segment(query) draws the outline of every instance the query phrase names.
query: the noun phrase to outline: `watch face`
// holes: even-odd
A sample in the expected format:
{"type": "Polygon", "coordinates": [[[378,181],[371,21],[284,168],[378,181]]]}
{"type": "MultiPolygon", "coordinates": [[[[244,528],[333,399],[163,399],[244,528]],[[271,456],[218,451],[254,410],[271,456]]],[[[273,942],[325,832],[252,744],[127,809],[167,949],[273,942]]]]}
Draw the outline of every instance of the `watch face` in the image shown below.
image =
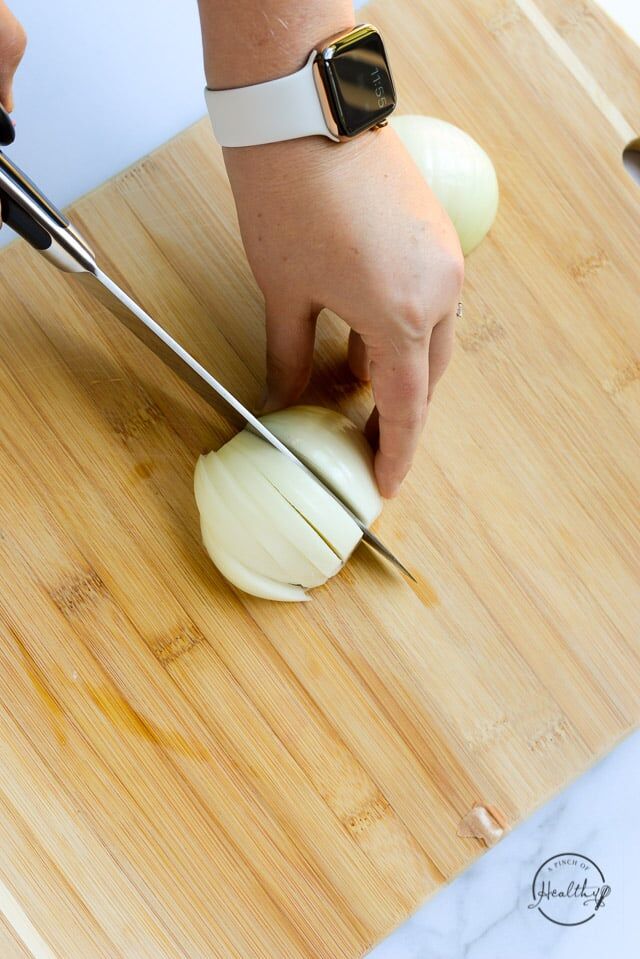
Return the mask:
{"type": "Polygon", "coordinates": [[[322,56],[326,79],[341,136],[352,137],[380,122],[392,112],[396,104],[395,90],[381,37],[373,27],[364,24],[337,40],[323,52],[322,56]]]}

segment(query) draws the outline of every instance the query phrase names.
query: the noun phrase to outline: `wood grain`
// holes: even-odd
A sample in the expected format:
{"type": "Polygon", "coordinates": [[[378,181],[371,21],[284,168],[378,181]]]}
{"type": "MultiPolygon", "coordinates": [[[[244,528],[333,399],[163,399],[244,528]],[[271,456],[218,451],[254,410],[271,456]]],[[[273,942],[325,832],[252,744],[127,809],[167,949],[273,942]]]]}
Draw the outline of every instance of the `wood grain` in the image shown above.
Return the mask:
{"type": "Polygon", "coordinates": [[[640,77],[637,70],[637,46],[630,37],[607,16],[598,4],[587,4],[580,0],[541,0],[538,4],[540,11],[584,65],[609,98],[614,102],[633,129],[636,136],[640,134],[640,77]]]}
{"type": "MultiPolygon", "coordinates": [[[[58,959],[355,959],[482,851],[478,841],[457,836],[458,823],[477,801],[497,807],[511,826],[600,756],[639,722],[638,413],[640,398],[636,189],[619,162],[625,130],[638,122],[628,90],[640,88],[640,58],[630,43],[587,4],[492,0],[417,3],[372,4],[367,16],[390,38],[403,111],[436,114],[469,129],[495,159],[501,186],[501,213],[489,238],[470,258],[456,352],[406,489],[384,509],[377,532],[421,578],[415,591],[362,548],[344,572],[303,606],[269,604],[233,591],[215,571],[201,548],[191,484],[197,453],[223,443],[233,431],[110,317],[20,242],[0,255],[2,338],[0,353],[0,877],[58,959]]],[[[246,403],[256,402],[264,372],[262,303],[243,255],[219,149],[203,121],[73,207],[72,217],[99,250],[105,267],[246,403]]],[[[319,324],[317,368],[308,398],[341,409],[363,424],[372,399],[345,376],[345,328],[328,315],[319,324]]],[[[0,929],[3,956],[26,954],[7,922],[0,929]]]]}
{"type": "Polygon", "coordinates": [[[0,916],[0,948],[3,959],[33,959],[33,956],[22,942],[16,935],[11,927],[0,916]]]}

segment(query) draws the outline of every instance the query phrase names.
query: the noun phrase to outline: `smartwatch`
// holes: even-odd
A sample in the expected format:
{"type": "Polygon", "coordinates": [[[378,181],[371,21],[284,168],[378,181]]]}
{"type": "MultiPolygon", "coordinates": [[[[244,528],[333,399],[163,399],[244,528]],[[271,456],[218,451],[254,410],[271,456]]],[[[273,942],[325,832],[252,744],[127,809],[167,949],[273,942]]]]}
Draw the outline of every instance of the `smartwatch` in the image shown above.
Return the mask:
{"type": "Polygon", "coordinates": [[[361,24],[347,31],[329,38],[312,50],[304,66],[295,73],[267,82],[231,89],[217,90],[205,89],[205,97],[215,137],[220,145],[226,147],[248,146],[322,134],[335,142],[350,139],[368,130],[384,126],[396,105],[396,94],[382,38],[377,30],[369,24],[361,24]]]}

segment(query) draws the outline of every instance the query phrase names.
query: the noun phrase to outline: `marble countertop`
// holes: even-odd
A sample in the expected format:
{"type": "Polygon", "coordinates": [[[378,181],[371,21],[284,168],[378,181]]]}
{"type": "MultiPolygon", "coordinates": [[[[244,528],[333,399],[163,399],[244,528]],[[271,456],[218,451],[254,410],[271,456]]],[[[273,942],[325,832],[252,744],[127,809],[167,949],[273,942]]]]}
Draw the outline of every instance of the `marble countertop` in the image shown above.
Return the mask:
{"type": "Polygon", "coordinates": [[[640,828],[638,818],[638,801],[640,797],[640,731],[623,742],[617,748],[508,835],[434,897],[368,955],[367,959],[572,959],[635,959],[640,953],[640,912],[634,900],[640,881],[640,828]],[[532,902],[532,880],[539,866],[552,856],[568,852],[580,853],[597,863],[612,890],[601,909],[588,922],[578,926],[562,926],[550,921],[528,905],[532,902]]]}

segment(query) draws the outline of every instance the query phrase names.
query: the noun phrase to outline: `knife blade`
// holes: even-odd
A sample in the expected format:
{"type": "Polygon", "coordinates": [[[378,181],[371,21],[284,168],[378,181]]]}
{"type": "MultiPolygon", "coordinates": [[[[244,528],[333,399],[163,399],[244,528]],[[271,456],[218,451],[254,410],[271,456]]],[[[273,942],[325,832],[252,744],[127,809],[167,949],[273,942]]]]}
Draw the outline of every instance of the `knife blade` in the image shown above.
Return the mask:
{"type": "Polygon", "coordinates": [[[57,267],[82,285],[165,363],[209,403],[219,409],[222,399],[225,415],[232,411],[239,420],[310,476],[342,507],[361,530],[363,540],[415,583],[415,578],[397,558],[335,492],[316,474],[314,470],[283,443],[276,436],[110,277],[98,266],[94,253],[78,231],[26,175],[0,151],[0,205],[3,220],[57,267]]]}
{"type": "Polygon", "coordinates": [[[412,575],[380,540],[330,487],[326,485],[304,461],[297,456],[229,391],[217,380],[160,325],[106,274],[97,265],[94,273],[86,272],[75,274],[75,278],[97,299],[122,321],[125,326],[133,333],[209,403],[218,407],[217,400],[221,399],[240,421],[312,477],[345,510],[360,529],[364,540],[415,582],[412,575]]]}

